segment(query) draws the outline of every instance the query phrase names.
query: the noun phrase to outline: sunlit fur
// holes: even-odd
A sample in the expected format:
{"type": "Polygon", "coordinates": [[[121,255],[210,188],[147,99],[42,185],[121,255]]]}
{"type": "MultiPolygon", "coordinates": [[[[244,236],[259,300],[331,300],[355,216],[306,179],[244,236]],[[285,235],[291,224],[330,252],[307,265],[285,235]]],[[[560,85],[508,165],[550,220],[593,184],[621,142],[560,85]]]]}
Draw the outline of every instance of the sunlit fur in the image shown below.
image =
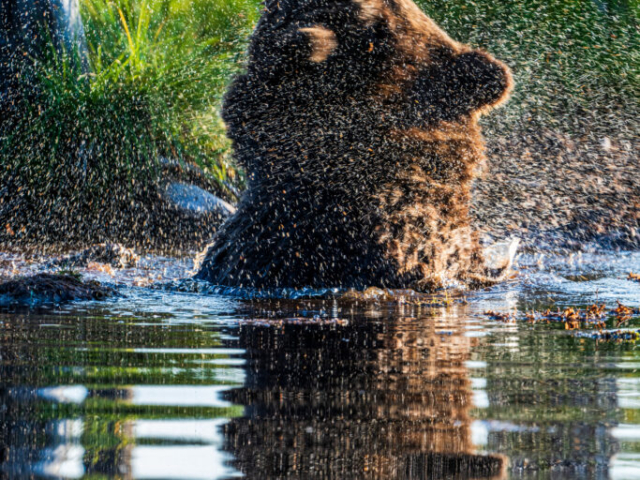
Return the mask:
{"type": "Polygon", "coordinates": [[[484,145],[477,122],[479,115],[506,100],[513,83],[507,66],[487,55],[452,40],[410,0],[270,0],[252,36],[246,73],[235,80],[226,95],[223,114],[238,162],[248,171],[248,188],[235,215],[223,227],[206,254],[199,276],[218,284],[263,287],[381,287],[433,289],[452,279],[468,282],[487,279],[481,252],[469,220],[470,188],[476,166],[483,160],[484,145]]]}

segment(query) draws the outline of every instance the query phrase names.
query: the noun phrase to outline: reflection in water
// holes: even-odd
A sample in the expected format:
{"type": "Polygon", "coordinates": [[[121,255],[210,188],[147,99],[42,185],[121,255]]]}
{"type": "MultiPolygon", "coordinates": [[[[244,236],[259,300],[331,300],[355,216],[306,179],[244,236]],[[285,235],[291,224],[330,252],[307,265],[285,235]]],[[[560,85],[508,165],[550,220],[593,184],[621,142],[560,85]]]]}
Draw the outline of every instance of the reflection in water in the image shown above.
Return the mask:
{"type": "Polygon", "coordinates": [[[390,314],[375,321],[356,321],[347,326],[298,325],[290,323],[278,328],[246,324],[240,329],[240,345],[247,350],[247,379],[244,388],[231,392],[232,402],[247,405],[246,416],[235,419],[225,427],[226,446],[236,457],[234,465],[250,478],[270,478],[295,476],[301,478],[355,478],[359,476],[381,478],[500,478],[505,475],[506,463],[503,457],[476,455],[472,441],[471,422],[472,395],[469,372],[465,365],[475,340],[465,334],[457,317],[432,318],[390,314]]]}
{"type": "Polygon", "coordinates": [[[144,479],[167,478],[202,479],[235,477],[240,473],[229,465],[230,455],[223,450],[224,439],[221,428],[231,417],[242,414],[243,409],[222,398],[223,392],[243,384],[244,372],[238,369],[243,351],[221,347],[219,328],[203,332],[200,328],[171,325],[171,317],[141,315],[133,321],[101,317],[0,316],[1,366],[0,417],[0,478],[34,477],[77,478],[102,475],[144,479]]]}
{"type": "Polygon", "coordinates": [[[640,351],[632,344],[599,344],[550,325],[504,325],[475,314],[480,311],[515,305],[519,297],[497,290],[471,298],[470,305],[443,309],[375,305],[367,307],[333,301],[239,302],[174,293],[129,299],[99,307],[75,306],[73,311],[0,315],[0,478],[69,478],[92,477],[216,479],[243,475],[249,478],[504,478],[640,478],[640,351]],[[279,322],[277,318],[304,317],[310,321],[279,322]]]}

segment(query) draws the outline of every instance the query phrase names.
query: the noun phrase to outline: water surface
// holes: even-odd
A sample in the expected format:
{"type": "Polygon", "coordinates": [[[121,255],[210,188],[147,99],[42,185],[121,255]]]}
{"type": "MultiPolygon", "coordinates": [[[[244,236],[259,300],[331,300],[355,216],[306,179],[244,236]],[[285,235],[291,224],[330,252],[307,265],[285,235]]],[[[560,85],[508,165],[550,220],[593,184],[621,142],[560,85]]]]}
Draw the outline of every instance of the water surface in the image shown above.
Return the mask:
{"type": "Polygon", "coordinates": [[[547,257],[533,256],[520,259],[521,276],[505,285],[467,295],[467,303],[456,302],[446,308],[389,303],[357,303],[334,300],[244,300],[230,297],[125,287],[123,299],[51,309],[0,313],[0,475],[5,478],[172,478],[205,479],[242,477],[255,478],[640,478],[640,356],[634,342],[603,343],[555,324],[500,323],[482,314],[487,310],[507,312],[593,303],[640,305],[640,285],[626,280],[627,271],[640,271],[640,254],[547,257]]]}

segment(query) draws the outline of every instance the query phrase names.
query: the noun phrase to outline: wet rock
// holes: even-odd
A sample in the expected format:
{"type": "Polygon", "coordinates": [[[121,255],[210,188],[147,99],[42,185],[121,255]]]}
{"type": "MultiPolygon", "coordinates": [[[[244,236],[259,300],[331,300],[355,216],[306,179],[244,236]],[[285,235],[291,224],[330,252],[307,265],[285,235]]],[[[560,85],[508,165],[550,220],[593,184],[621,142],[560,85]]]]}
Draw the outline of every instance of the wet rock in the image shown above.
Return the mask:
{"type": "Polygon", "coordinates": [[[176,208],[184,211],[185,213],[197,215],[204,214],[217,214],[225,218],[233,214],[236,210],[234,206],[205,190],[195,185],[181,182],[173,182],[165,186],[164,196],[165,200],[169,202],[176,208]]]}
{"type": "Polygon", "coordinates": [[[76,301],[101,300],[115,295],[116,291],[95,281],[84,281],[75,275],[57,274],[39,274],[35,276],[16,278],[0,283],[0,307],[32,307],[44,305],[54,305],[76,301]]]}
{"type": "Polygon", "coordinates": [[[65,256],[58,260],[51,262],[50,266],[56,266],[66,268],[75,268],[86,267],[92,262],[110,265],[114,268],[133,268],[138,264],[139,256],[131,249],[125,247],[117,243],[102,243],[104,244],[95,245],[80,252],[75,254],[65,256]]]}

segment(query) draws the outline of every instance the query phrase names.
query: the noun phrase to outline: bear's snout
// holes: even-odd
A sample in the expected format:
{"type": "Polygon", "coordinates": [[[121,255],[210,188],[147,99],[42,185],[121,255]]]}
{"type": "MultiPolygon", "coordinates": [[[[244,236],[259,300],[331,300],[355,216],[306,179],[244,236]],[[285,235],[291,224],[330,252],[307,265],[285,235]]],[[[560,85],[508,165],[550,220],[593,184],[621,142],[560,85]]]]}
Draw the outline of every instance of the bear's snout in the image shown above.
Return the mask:
{"type": "Polygon", "coordinates": [[[512,88],[512,79],[510,71],[506,65],[480,50],[473,50],[455,55],[451,55],[434,63],[420,72],[413,88],[412,100],[428,111],[428,118],[432,120],[453,120],[458,117],[479,111],[483,113],[505,101],[512,88]]]}
{"type": "Polygon", "coordinates": [[[506,65],[480,50],[460,54],[450,63],[449,68],[453,86],[457,89],[457,93],[468,103],[468,109],[475,110],[497,106],[506,99],[512,88],[512,80],[510,70],[506,65]]]}

